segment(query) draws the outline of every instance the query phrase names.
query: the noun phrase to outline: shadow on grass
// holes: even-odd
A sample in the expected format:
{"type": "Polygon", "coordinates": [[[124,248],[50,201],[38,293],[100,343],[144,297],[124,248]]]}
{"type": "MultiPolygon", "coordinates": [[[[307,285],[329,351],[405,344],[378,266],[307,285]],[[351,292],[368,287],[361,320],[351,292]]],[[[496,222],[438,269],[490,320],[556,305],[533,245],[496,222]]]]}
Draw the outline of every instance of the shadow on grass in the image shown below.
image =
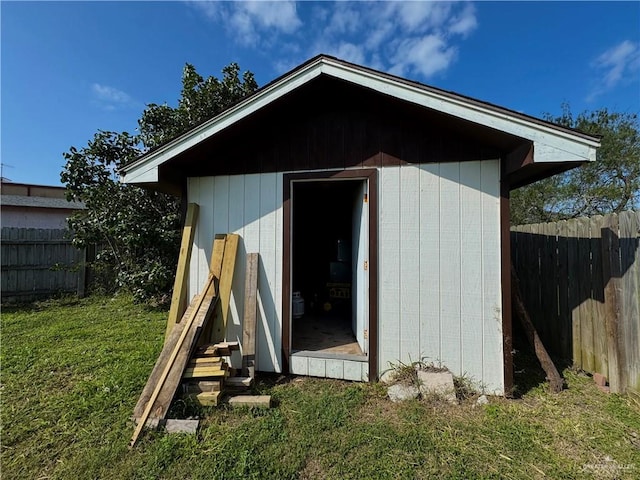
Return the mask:
{"type": "MultiPolygon", "coordinates": [[[[513,398],[517,399],[522,397],[531,391],[547,384],[546,375],[532,347],[529,343],[519,324],[514,323],[513,327],[513,344],[514,352],[513,356],[514,368],[514,385],[513,398]]],[[[561,376],[563,371],[572,364],[569,360],[556,358],[552,357],[554,364],[561,376]]]]}
{"type": "Polygon", "coordinates": [[[63,294],[46,299],[40,300],[2,302],[1,308],[3,313],[24,313],[42,311],[54,306],[59,307],[71,307],[79,305],[81,301],[81,299],[75,295],[63,294]]]}
{"type": "MultiPolygon", "coordinates": [[[[59,308],[80,306],[84,304],[94,304],[101,301],[114,301],[118,300],[131,303],[136,304],[130,294],[111,294],[107,295],[99,294],[91,294],[82,298],[74,294],[63,293],[44,299],[24,301],[14,300],[7,302],[2,300],[1,307],[3,313],[20,313],[39,312],[54,307],[59,308]]],[[[146,312],[151,313],[169,313],[170,303],[160,303],[153,301],[148,301],[150,302],[137,304],[146,312]]]]}

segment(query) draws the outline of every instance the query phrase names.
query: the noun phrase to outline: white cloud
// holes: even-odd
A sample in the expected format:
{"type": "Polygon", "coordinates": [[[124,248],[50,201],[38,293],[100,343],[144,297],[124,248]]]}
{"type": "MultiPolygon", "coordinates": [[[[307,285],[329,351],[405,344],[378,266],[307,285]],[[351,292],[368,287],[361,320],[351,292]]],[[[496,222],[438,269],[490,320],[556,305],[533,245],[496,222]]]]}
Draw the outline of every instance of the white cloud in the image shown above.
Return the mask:
{"type": "Polygon", "coordinates": [[[614,86],[619,82],[626,71],[637,69],[640,56],[638,45],[626,40],[605,52],[598,57],[594,63],[596,67],[605,70],[605,74],[603,78],[604,85],[609,88],[614,86]]]}
{"type": "Polygon", "coordinates": [[[216,21],[222,18],[222,11],[221,9],[223,5],[222,2],[211,1],[191,0],[186,0],[185,3],[189,5],[196,10],[202,13],[207,17],[212,20],[216,21]]]}
{"type": "Polygon", "coordinates": [[[204,14],[208,18],[223,23],[225,27],[238,43],[247,46],[255,46],[262,40],[265,35],[292,34],[301,26],[302,22],[297,14],[296,3],[290,0],[284,1],[248,1],[228,2],[206,1],[193,1],[188,3],[204,14]]]}
{"type": "Polygon", "coordinates": [[[598,96],[614,88],[619,84],[624,83],[634,75],[636,71],[640,69],[640,44],[625,40],[599,55],[592,63],[592,67],[600,72],[601,76],[598,79],[595,86],[587,97],[587,101],[592,101],[598,96]]]}
{"type": "Polygon", "coordinates": [[[459,34],[465,37],[477,27],[476,11],[473,4],[467,4],[460,14],[453,17],[450,22],[449,32],[453,34],[459,34]]]}
{"type": "Polygon", "coordinates": [[[421,37],[410,38],[403,41],[398,45],[398,49],[396,53],[392,58],[393,65],[390,70],[391,73],[402,76],[418,73],[427,78],[447,68],[454,60],[457,52],[456,47],[448,45],[444,39],[434,34],[421,37]]]}
{"type": "Polygon", "coordinates": [[[389,2],[389,12],[395,11],[395,15],[403,27],[411,32],[418,31],[420,32],[429,29],[441,27],[446,21],[450,14],[454,4],[450,2],[430,2],[409,1],[389,2]]]}
{"type": "Polygon", "coordinates": [[[383,22],[377,25],[376,28],[371,30],[370,34],[365,37],[365,43],[364,41],[365,48],[371,51],[375,51],[377,49],[386,42],[392,35],[394,28],[393,24],[390,22],[383,22]]]}
{"type": "Polygon", "coordinates": [[[187,2],[213,21],[223,26],[236,43],[249,47],[259,46],[265,52],[277,47],[279,56],[274,65],[279,74],[287,63],[295,65],[319,53],[331,54],[345,60],[402,75],[413,74],[423,80],[445,71],[456,60],[459,43],[478,27],[475,7],[469,2],[397,1],[318,2],[312,5],[301,2],[299,11],[295,2],[207,2],[187,2]],[[283,51],[291,58],[283,59],[283,51]]]}
{"type": "Polygon", "coordinates": [[[348,42],[341,42],[337,47],[332,53],[335,56],[339,58],[353,63],[360,64],[365,63],[365,53],[362,47],[348,42]]]}
{"type": "Polygon", "coordinates": [[[336,6],[325,30],[325,35],[333,35],[348,34],[357,30],[359,25],[362,21],[360,11],[356,8],[352,8],[352,4],[345,2],[338,2],[336,6]]]}
{"type": "Polygon", "coordinates": [[[108,110],[113,110],[124,107],[131,106],[136,104],[135,100],[128,94],[116,88],[98,83],[93,83],[91,87],[95,103],[108,110]]]}

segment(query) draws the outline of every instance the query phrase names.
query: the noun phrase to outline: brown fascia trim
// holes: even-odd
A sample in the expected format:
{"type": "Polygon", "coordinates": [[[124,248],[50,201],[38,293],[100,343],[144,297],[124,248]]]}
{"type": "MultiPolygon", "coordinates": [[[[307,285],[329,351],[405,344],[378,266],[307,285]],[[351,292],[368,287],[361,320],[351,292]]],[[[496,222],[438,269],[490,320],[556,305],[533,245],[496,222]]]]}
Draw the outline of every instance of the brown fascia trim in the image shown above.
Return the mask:
{"type": "Polygon", "coordinates": [[[286,174],[283,177],[283,245],[282,268],[282,330],[281,335],[282,343],[281,347],[282,351],[282,373],[290,374],[289,363],[291,337],[290,333],[291,329],[291,243],[291,218],[292,214],[291,207],[291,180],[290,175],[286,174]]]}
{"type": "Polygon", "coordinates": [[[505,155],[505,174],[510,175],[524,166],[534,163],[534,146],[532,141],[523,141],[521,144],[510,152],[505,155]]]}
{"type": "Polygon", "coordinates": [[[505,397],[512,397],[514,388],[513,341],[512,311],[511,300],[511,254],[510,231],[510,187],[506,172],[506,162],[501,162],[500,195],[500,244],[501,258],[502,324],[503,346],[503,365],[504,393],[505,397]]]}
{"type": "Polygon", "coordinates": [[[283,285],[282,296],[282,353],[283,373],[289,373],[291,310],[290,300],[291,296],[291,213],[291,191],[292,181],[337,180],[368,180],[369,184],[369,278],[369,330],[368,334],[369,350],[368,354],[369,376],[369,381],[376,381],[378,374],[378,247],[378,190],[377,183],[378,169],[360,169],[340,170],[283,174],[283,238],[282,281],[283,285]]]}
{"type": "Polygon", "coordinates": [[[582,162],[559,162],[555,164],[537,164],[525,165],[521,171],[513,172],[509,177],[510,190],[513,190],[567,171],[589,163],[587,160],[582,162]]]}

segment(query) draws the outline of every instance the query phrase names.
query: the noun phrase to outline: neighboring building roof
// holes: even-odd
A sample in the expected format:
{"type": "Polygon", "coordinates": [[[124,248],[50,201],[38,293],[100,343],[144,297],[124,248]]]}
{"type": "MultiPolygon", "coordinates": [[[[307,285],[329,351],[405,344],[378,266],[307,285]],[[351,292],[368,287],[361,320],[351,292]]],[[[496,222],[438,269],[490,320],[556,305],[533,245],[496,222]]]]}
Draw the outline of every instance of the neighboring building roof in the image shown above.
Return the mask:
{"type": "Polygon", "coordinates": [[[37,196],[9,195],[3,195],[0,198],[0,205],[7,206],[41,208],[60,209],[84,209],[85,207],[84,202],[68,201],[64,198],[43,197],[37,196]]]}
{"type": "Polygon", "coordinates": [[[84,202],[75,201],[67,201],[65,194],[65,187],[19,183],[2,181],[0,189],[1,190],[0,203],[1,206],[23,207],[76,210],[85,208],[84,202]]]}
{"type": "Polygon", "coordinates": [[[515,171],[522,168],[524,173],[515,176],[515,183],[524,184],[542,176],[569,168],[573,165],[596,160],[596,150],[600,145],[599,138],[495,105],[398,77],[324,55],[319,55],[266,85],[249,97],[206,122],[162,146],[149,152],[120,170],[122,181],[129,183],[153,183],[159,181],[158,167],[176,156],[201,143],[245,118],[322,75],[352,83],[391,97],[449,115],[453,118],[494,129],[530,142],[531,148],[516,152],[517,160],[513,162],[515,171]],[[534,164],[547,164],[543,167],[533,170],[529,167],[534,164]],[[558,164],[556,169],[548,164],[558,164]]]}

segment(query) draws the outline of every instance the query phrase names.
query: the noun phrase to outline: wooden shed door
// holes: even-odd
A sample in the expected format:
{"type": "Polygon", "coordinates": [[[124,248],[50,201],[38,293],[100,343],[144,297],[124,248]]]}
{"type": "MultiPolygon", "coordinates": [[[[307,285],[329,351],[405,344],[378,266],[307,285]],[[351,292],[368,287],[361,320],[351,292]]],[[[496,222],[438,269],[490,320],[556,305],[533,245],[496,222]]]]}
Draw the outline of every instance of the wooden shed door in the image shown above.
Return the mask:
{"type": "Polygon", "coordinates": [[[368,334],[368,247],[369,243],[368,236],[368,182],[363,180],[359,186],[359,190],[354,200],[354,205],[352,211],[352,328],[362,352],[366,354],[368,350],[367,340],[368,334]]]}

